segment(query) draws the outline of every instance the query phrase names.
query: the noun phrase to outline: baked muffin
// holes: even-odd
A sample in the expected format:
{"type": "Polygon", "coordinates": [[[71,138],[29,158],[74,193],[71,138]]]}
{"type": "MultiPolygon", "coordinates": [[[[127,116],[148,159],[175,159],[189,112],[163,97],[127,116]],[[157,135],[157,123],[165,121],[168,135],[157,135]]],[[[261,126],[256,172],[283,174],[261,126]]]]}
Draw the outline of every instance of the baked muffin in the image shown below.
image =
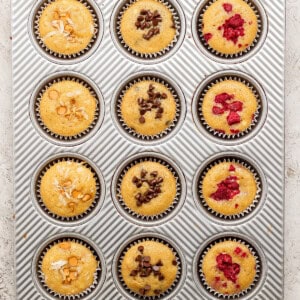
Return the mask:
{"type": "Polygon", "coordinates": [[[176,180],[173,174],[168,168],[157,162],[145,161],[135,165],[128,170],[122,179],[121,186],[121,196],[126,206],[138,214],[146,216],[153,216],[165,212],[172,204],[176,196],[177,189],[176,186],[176,180]]]}
{"type": "Polygon", "coordinates": [[[141,135],[150,136],[159,134],[167,129],[173,122],[176,116],[176,103],[173,95],[169,89],[163,84],[149,80],[145,80],[133,84],[125,93],[122,99],[121,106],[121,112],[122,118],[126,125],[141,135]]]}
{"type": "Polygon", "coordinates": [[[86,6],[77,0],[55,0],[45,7],[39,19],[39,34],[43,42],[47,48],[56,53],[66,55],[70,55],[79,53],[87,47],[90,43],[95,34],[95,26],[92,14],[86,6]]]}
{"type": "Polygon", "coordinates": [[[208,126],[215,130],[228,135],[235,135],[246,130],[251,126],[254,116],[258,109],[258,103],[254,92],[244,83],[234,80],[224,80],[213,85],[205,94],[202,105],[202,112],[204,119],[208,126]]]}
{"type": "Polygon", "coordinates": [[[86,290],[93,284],[96,271],[98,267],[98,263],[92,252],[86,247],[76,242],[68,242],[59,243],[51,247],[46,253],[42,261],[42,270],[46,286],[53,291],[62,295],[76,295],[86,290]]]}
{"type": "Polygon", "coordinates": [[[203,259],[202,267],[202,271],[205,277],[205,280],[208,286],[214,290],[222,294],[227,295],[237,294],[244,290],[248,289],[254,281],[256,274],[256,259],[247,246],[239,242],[231,241],[227,241],[218,243],[209,249],[203,259]]]}
{"type": "Polygon", "coordinates": [[[87,130],[94,120],[97,106],[97,101],[90,91],[80,83],[68,80],[64,80],[52,84],[44,93],[41,98],[39,106],[40,117],[44,125],[52,132],[58,135],[68,137],[77,135],[87,130]]]}
{"type": "Polygon", "coordinates": [[[81,215],[89,209],[95,198],[96,192],[96,181],[92,172],[89,168],[82,163],[66,161],[56,163],[47,170],[41,179],[40,190],[40,195],[43,202],[49,211],[61,217],[71,217],[81,215]]]}
{"type": "Polygon", "coordinates": [[[203,15],[202,29],[202,33],[208,45],[217,52],[224,54],[236,54],[243,51],[253,44],[258,32],[258,20],[255,12],[245,0],[216,0],[206,9],[203,15]]]}
{"type": "Polygon", "coordinates": [[[156,241],[144,241],[130,247],[125,254],[121,263],[121,271],[122,277],[128,289],[138,294],[148,296],[155,296],[165,292],[172,286],[176,278],[178,269],[176,257],[173,252],[168,246],[156,241]]]}
{"type": "Polygon", "coordinates": [[[176,37],[176,29],[171,10],[164,4],[157,0],[137,0],[129,6],[122,15],[120,26],[120,32],[125,43],[128,46],[137,53],[146,54],[152,54],[160,52],[169,46],[176,37]]]}
{"type": "Polygon", "coordinates": [[[214,211],[224,215],[233,215],[241,213],[249,207],[253,202],[256,196],[257,190],[257,185],[253,173],[241,164],[233,162],[222,162],[209,169],[203,180],[202,187],[202,193],[205,201],[210,208],[214,211]]]}

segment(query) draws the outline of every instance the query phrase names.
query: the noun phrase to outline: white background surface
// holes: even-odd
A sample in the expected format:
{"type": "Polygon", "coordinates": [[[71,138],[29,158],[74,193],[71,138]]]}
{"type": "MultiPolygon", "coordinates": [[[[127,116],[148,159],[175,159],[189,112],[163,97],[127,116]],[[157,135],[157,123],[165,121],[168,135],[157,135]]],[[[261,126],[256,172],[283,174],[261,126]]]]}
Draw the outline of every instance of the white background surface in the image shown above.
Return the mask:
{"type": "MultiPolygon", "coordinates": [[[[300,0],[287,0],[287,30],[286,53],[286,153],[286,194],[285,219],[285,300],[300,300],[300,0]]],[[[10,0],[0,0],[0,300],[15,300],[14,287],[13,264],[13,231],[14,223],[13,200],[13,184],[12,163],[13,159],[12,148],[12,113],[11,80],[10,4],[10,0]]]]}

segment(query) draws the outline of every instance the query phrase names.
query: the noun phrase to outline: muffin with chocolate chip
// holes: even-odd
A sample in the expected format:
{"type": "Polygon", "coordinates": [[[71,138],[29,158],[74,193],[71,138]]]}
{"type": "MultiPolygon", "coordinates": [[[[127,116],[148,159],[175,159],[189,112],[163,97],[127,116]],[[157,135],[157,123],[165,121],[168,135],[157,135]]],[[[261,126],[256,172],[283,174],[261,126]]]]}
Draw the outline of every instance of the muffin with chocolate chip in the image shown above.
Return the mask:
{"type": "Polygon", "coordinates": [[[164,84],[149,80],[144,80],[133,84],[130,88],[128,88],[122,98],[121,107],[121,114],[123,120],[127,126],[139,134],[147,136],[152,136],[157,135],[163,132],[172,125],[176,116],[176,102],[172,93],[164,84]]]}
{"type": "Polygon", "coordinates": [[[128,7],[126,9],[121,18],[120,31],[122,38],[126,45],[135,52],[143,54],[153,54],[161,51],[170,46],[176,37],[176,30],[172,12],[169,7],[157,0],[136,0],[128,7]]]}
{"type": "Polygon", "coordinates": [[[50,212],[62,217],[72,217],[80,215],[86,212],[91,206],[95,199],[96,191],[96,181],[93,173],[90,168],[89,168],[82,163],[70,161],[64,161],[56,163],[47,170],[42,176],[40,186],[40,197],[44,204],[50,212]]]}
{"type": "Polygon", "coordinates": [[[144,296],[156,296],[162,294],[170,288],[176,279],[177,273],[178,272],[177,259],[172,250],[166,245],[157,241],[143,241],[131,246],[124,255],[121,262],[121,272],[122,278],[128,289],[137,294],[144,296]]]}
{"type": "Polygon", "coordinates": [[[230,55],[242,52],[254,43],[258,32],[258,19],[256,14],[252,7],[244,0],[217,0],[212,2],[203,14],[202,29],[202,34],[207,44],[218,53],[230,55]]]}
{"type": "Polygon", "coordinates": [[[126,172],[122,179],[121,186],[121,197],[127,207],[138,214],[146,216],[152,216],[160,214],[168,210],[172,204],[176,196],[177,189],[176,184],[177,184],[176,179],[171,171],[165,166],[160,163],[151,161],[144,161],[133,166],[126,172]]]}
{"type": "Polygon", "coordinates": [[[249,208],[255,199],[257,191],[257,184],[253,173],[247,168],[240,163],[232,162],[221,162],[210,168],[203,179],[202,186],[202,195],[207,205],[214,211],[223,215],[234,215],[242,212],[249,208]]]}
{"type": "Polygon", "coordinates": [[[229,135],[235,135],[245,131],[250,127],[255,116],[258,110],[258,104],[257,99],[254,93],[246,84],[236,80],[224,80],[211,86],[205,94],[203,99],[202,108],[202,113],[205,121],[208,126],[218,132],[229,135]]]}
{"type": "Polygon", "coordinates": [[[97,107],[97,99],[91,94],[90,90],[81,83],[69,80],[64,80],[52,84],[46,89],[41,98],[39,105],[39,113],[44,126],[49,130],[55,134],[66,137],[75,136],[87,130],[94,121],[97,107]]]}
{"type": "Polygon", "coordinates": [[[55,0],[46,6],[46,7],[42,12],[39,21],[39,35],[46,47],[52,51],[59,54],[69,55],[76,54],[87,48],[95,34],[95,26],[92,14],[84,4],[77,0],[55,0]]]}
{"type": "Polygon", "coordinates": [[[93,284],[97,269],[99,264],[91,251],[87,247],[76,242],[67,241],[65,242],[61,242],[50,247],[42,259],[42,265],[41,267],[44,278],[45,285],[53,291],[62,295],[76,295],[88,289],[93,284]]]}
{"type": "Polygon", "coordinates": [[[204,275],[206,284],[212,289],[223,295],[230,295],[237,294],[249,288],[254,282],[256,274],[256,259],[248,247],[240,242],[233,241],[227,240],[229,241],[220,242],[210,248],[205,255],[202,264],[202,271],[204,275]]]}

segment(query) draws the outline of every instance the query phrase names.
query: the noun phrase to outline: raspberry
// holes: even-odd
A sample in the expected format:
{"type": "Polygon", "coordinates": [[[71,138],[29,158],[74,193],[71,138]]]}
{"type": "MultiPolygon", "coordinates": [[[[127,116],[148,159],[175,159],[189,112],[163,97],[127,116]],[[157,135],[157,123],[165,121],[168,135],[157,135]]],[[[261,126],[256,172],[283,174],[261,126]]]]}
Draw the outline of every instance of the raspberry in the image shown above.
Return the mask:
{"type": "Polygon", "coordinates": [[[223,105],[227,104],[226,101],[231,100],[233,97],[233,95],[230,95],[226,93],[224,93],[217,95],[215,98],[215,102],[218,103],[222,104],[223,105]]]}
{"type": "Polygon", "coordinates": [[[231,172],[235,171],[237,169],[232,165],[230,165],[229,170],[231,172]]]}
{"type": "Polygon", "coordinates": [[[236,263],[232,263],[232,257],[228,254],[219,254],[216,258],[217,265],[218,269],[224,272],[225,277],[235,283],[237,280],[237,276],[240,272],[240,265],[236,263]]]}
{"type": "Polygon", "coordinates": [[[240,130],[230,129],[230,131],[232,134],[236,134],[240,133],[240,130]]]}
{"type": "Polygon", "coordinates": [[[228,106],[229,110],[232,111],[236,111],[234,112],[241,111],[243,110],[243,103],[239,101],[235,101],[231,103],[228,106]]]}
{"type": "Polygon", "coordinates": [[[224,109],[216,106],[214,106],[212,110],[214,114],[218,115],[222,115],[225,111],[224,109]]]}
{"type": "Polygon", "coordinates": [[[231,125],[236,124],[241,122],[241,119],[239,114],[233,111],[230,111],[229,115],[227,117],[227,121],[229,125],[231,125]]]}
{"type": "Polygon", "coordinates": [[[204,38],[207,43],[210,39],[211,39],[213,35],[210,33],[206,33],[208,34],[204,34],[204,38]]]}
{"type": "Polygon", "coordinates": [[[238,181],[237,183],[238,178],[235,176],[229,176],[224,180],[220,182],[217,186],[217,191],[210,195],[214,200],[219,201],[230,200],[240,193],[239,186],[238,181]]]}
{"type": "Polygon", "coordinates": [[[232,8],[232,4],[228,3],[224,3],[223,6],[224,10],[228,13],[231,12],[233,7],[232,8]]]}
{"type": "Polygon", "coordinates": [[[237,43],[240,36],[244,36],[244,25],[245,21],[241,16],[240,14],[235,14],[235,15],[226,20],[224,24],[218,28],[220,29],[219,30],[223,29],[223,37],[230,41],[231,41],[235,44],[237,43]]]}
{"type": "Polygon", "coordinates": [[[235,252],[238,256],[242,251],[243,250],[239,247],[236,247],[235,251],[234,249],[234,254],[235,252]]]}

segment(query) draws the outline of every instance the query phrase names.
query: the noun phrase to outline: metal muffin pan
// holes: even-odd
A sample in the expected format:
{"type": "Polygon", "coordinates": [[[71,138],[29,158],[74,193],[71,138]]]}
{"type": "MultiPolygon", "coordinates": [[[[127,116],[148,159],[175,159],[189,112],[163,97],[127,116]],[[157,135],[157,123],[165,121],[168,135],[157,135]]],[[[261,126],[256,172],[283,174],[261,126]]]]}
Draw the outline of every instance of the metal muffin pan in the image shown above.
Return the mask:
{"type": "Polygon", "coordinates": [[[257,300],[270,299],[279,300],[283,299],[283,255],[284,139],[284,54],[285,0],[272,1],[259,0],[269,21],[264,29],[266,36],[258,52],[254,50],[237,61],[219,61],[202,53],[193,38],[193,17],[204,0],[177,0],[184,22],[181,42],[165,56],[151,60],[151,67],[148,61],[133,58],[125,53],[115,41],[112,11],[121,3],[117,0],[90,0],[91,4],[98,8],[103,17],[103,37],[95,41],[100,45],[77,59],[64,61],[50,57],[42,51],[32,38],[32,17],[41,0],[16,1],[12,0],[14,129],[14,158],[16,223],[15,240],[16,298],[22,300],[52,300],[35,285],[34,257],[41,245],[59,234],[66,236],[79,235],[92,242],[103,255],[107,271],[101,290],[93,296],[92,300],[123,300],[129,298],[118,290],[112,270],[115,255],[123,244],[138,234],[147,237],[149,233],[159,234],[172,241],[181,249],[186,265],[186,276],[172,300],[200,299],[207,300],[207,296],[193,275],[194,259],[199,250],[215,235],[225,237],[227,232],[232,232],[256,243],[265,257],[265,278],[251,298],[257,300]],[[114,204],[110,188],[113,176],[120,164],[131,156],[150,151],[158,153],[175,160],[185,179],[187,192],[182,207],[169,219],[155,226],[144,226],[120,215],[114,204]],[[265,93],[268,109],[267,117],[258,132],[245,141],[232,144],[218,143],[199,130],[192,117],[192,100],[200,84],[207,78],[220,71],[232,71],[246,73],[259,84],[265,93]],[[30,117],[30,99],[40,81],[58,72],[83,74],[102,92],[105,116],[100,129],[79,144],[70,147],[66,144],[56,144],[39,133],[30,117]],[[117,128],[111,108],[115,93],[120,84],[135,74],[150,72],[164,74],[180,87],[185,98],[187,111],[184,120],[176,133],[156,144],[135,142],[117,128]],[[248,219],[237,223],[218,222],[199,213],[193,194],[193,180],[197,170],[209,158],[226,151],[239,153],[255,161],[265,176],[268,187],[263,205],[248,219]],[[99,169],[103,175],[106,195],[99,211],[86,221],[68,226],[48,219],[36,209],[31,191],[31,182],[40,165],[55,155],[66,155],[70,153],[85,157],[99,169]]]}

